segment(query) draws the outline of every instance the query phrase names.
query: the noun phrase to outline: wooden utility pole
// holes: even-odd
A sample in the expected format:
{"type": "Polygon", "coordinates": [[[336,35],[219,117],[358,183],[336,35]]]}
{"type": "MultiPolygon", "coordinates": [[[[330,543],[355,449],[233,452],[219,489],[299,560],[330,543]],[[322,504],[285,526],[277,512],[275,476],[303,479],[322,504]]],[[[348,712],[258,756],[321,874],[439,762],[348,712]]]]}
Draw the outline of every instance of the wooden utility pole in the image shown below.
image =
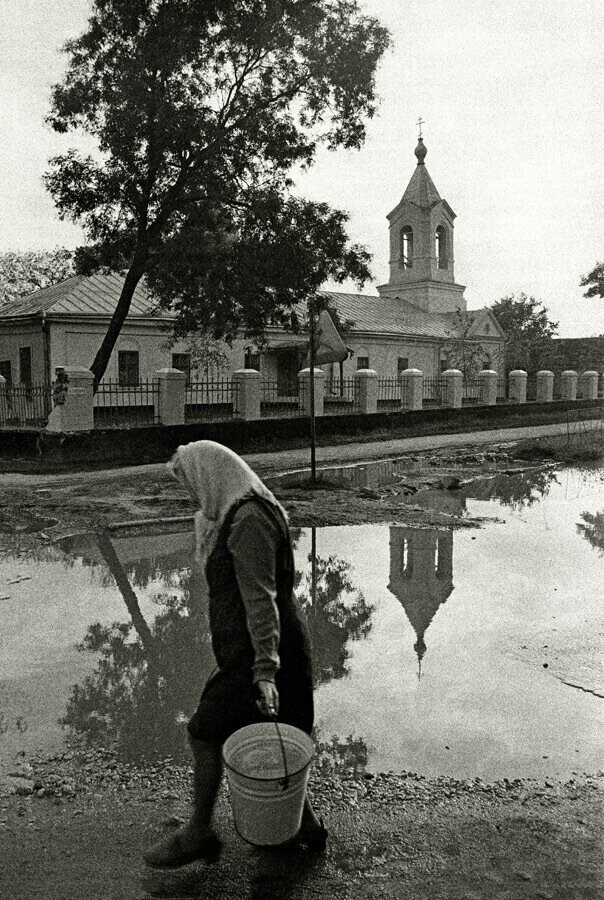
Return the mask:
{"type": "Polygon", "coordinates": [[[309,359],[310,368],[309,391],[310,419],[311,465],[311,483],[316,485],[316,442],[315,419],[315,387],[314,378],[315,356],[315,310],[314,299],[310,298],[309,303],[310,336],[309,359]]]}

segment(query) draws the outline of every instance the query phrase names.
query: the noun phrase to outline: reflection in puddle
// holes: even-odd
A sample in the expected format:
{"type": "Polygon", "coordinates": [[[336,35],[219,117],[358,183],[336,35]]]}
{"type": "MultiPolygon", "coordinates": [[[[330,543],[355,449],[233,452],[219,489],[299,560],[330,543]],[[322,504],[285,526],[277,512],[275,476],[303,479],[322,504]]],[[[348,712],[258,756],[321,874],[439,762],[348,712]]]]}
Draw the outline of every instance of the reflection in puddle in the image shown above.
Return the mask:
{"type": "Polygon", "coordinates": [[[421,661],[426,651],[425,635],[440,606],[447,600],[453,590],[453,531],[442,529],[407,528],[392,526],[390,530],[390,576],[388,588],[400,602],[416,635],[414,647],[418,660],[418,676],[421,677],[421,661]]]}
{"type": "MultiPolygon", "coordinates": [[[[571,470],[491,478],[448,492],[471,514],[509,519],[478,530],[368,526],[296,530],[297,593],[311,630],[317,688],[317,747],[320,764],[339,769],[399,770],[488,778],[600,769],[604,702],[586,690],[604,694],[602,585],[604,581],[604,487],[599,470],[590,476],[571,470]]],[[[124,759],[173,757],[188,760],[184,722],[195,707],[201,687],[214,667],[205,604],[190,569],[192,535],[181,533],[150,537],[75,536],[41,553],[4,555],[0,588],[4,629],[0,659],[0,747],[8,760],[16,750],[55,749],[64,740],[59,722],[95,746],[112,744],[124,759]]]]}

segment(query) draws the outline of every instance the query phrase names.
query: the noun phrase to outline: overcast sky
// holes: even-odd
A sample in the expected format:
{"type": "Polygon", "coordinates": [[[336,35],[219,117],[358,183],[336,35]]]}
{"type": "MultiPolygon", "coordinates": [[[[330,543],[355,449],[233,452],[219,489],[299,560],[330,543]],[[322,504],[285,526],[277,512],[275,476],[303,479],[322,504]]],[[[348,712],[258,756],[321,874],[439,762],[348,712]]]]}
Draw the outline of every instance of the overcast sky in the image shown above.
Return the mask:
{"type": "MultiPolygon", "coordinates": [[[[414,170],[418,115],[425,120],[426,165],[439,191],[456,212],[455,247],[455,279],[465,285],[469,308],[485,305],[506,294],[523,291],[542,299],[564,337],[604,333],[604,300],[585,300],[579,278],[604,256],[604,235],[599,227],[604,198],[604,156],[601,145],[604,128],[602,37],[604,22],[603,0],[400,0],[363,0],[362,6],[389,27],[394,40],[379,70],[378,83],[382,101],[378,117],[368,124],[368,139],[362,151],[321,153],[313,170],[297,183],[298,192],[348,210],[350,238],[365,244],[373,255],[374,284],[364,288],[368,294],[388,279],[388,235],[386,215],[398,202],[414,170]]],[[[60,79],[65,62],[57,48],[84,28],[89,10],[88,0],[0,0],[1,133],[0,172],[0,250],[74,246],[83,241],[78,228],[60,221],[40,179],[50,156],[73,144],[74,138],[55,136],[44,124],[51,84],[60,79]]]]}

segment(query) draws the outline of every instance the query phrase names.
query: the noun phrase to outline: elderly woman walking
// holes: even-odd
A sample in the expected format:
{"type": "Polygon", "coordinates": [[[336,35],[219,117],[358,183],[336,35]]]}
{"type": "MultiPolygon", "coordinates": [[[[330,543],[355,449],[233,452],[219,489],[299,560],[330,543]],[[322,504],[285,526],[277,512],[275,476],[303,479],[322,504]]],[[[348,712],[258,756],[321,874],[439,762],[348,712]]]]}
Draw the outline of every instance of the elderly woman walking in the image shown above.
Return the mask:
{"type": "MultiPolygon", "coordinates": [[[[197,860],[216,861],[222,845],[212,826],[212,815],[222,776],[222,744],[237,729],[273,716],[310,734],[313,723],[313,695],[310,650],[306,628],[298,614],[293,589],[295,570],[286,513],[274,496],[241,458],[224,446],[211,441],[200,441],[179,447],[167,468],[187,490],[197,509],[195,520],[196,543],[195,562],[207,583],[212,644],[219,669],[204,687],[198,707],[187,727],[194,760],[193,811],[189,824],[144,854],[148,866],[175,867],[197,860]]],[[[325,848],[327,832],[306,798],[298,841],[317,851],[325,848]]]]}

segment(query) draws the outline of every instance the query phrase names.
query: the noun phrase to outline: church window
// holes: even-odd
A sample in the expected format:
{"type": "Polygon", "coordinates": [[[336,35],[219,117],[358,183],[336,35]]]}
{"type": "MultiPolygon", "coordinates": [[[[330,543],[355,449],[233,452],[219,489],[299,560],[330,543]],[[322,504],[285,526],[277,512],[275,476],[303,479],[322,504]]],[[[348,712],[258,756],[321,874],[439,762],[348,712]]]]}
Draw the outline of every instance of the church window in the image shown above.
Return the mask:
{"type": "Polygon", "coordinates": [[[8,385],[12,385],[12,379],[11,360],[5,360],[0,362],[0,374],[5,380],[8,385]]]}
{"type": "Polygon", "coordinates": [[[447,237],[445,228],[441,225],[439,225],[436,230],[435,235],[435,252],[438,268],[445,269],[448,267],[447,254],[447,237]]]}
{"type": "Polygon", "coordinates": [[[188,386],[191,382],[191,357],[190,353],[172,353],[172,368],[180,371],[184,373],[186,377],[186,385],[188,386]]]}
{"type": "Polygon", "coordinates": [[[410,578],[412,574],[412,549],[411,540],[408,538],[404,538],[402,548],[402,575],[410,578]]]}
{"type": "Polygon", "coordinates": [[[401,232],[401,255],[402,267],[405,269],[411,268],[413,263],[413,229],[409,226],[404,226],[401,232]]]}
{"type": "Polygon", "coordinates": [[[403,372],[409,368],[409,359],[406,357],[398,357],[397,364],[397,372],[399,375],[403,372]]]}
{"type": "Polygon", "coordinates": [[[139,367],[139,355],[138,351],[126,350],[124,351],[118,351],[118,382],[120,386],[134,386],[140,384],[139,367]]]}
{"type": "Polygon", "coordinates": [[[369,369],[369,356],[357,356],[357,370],[369,369]]]}
{"type": "Polygon", "coordinates": [[[245,353],[244,364],[244,368],[249,369],[254,369],[259,371],[261,366],[261,357],[260,353],[255,350],[251,348],[246,348],[245,353]]]}

